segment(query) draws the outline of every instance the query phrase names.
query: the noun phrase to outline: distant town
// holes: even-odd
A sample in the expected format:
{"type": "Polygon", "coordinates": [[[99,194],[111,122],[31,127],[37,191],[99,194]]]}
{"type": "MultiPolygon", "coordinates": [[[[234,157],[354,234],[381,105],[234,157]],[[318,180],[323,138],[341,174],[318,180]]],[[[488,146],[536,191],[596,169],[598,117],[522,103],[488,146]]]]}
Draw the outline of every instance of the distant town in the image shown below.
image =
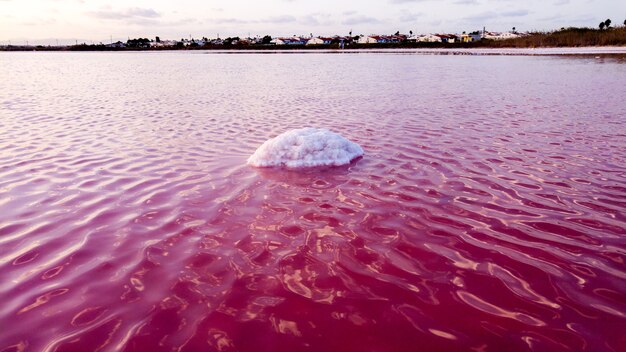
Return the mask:
{"type": "Polygon", "coordinates": [[[355,44],[382,44],[405,43],[467,43],[485,40],[502,40],[520,37],[529,34],[524,32],[517,32],[514,27],[511,31],[503,32],[494,32],[483,30],[468,33],[464,32],[460,34],[415,34],[411,31],[407,34],[396,33],[391,35],[354,35],[342,36],[336,35],[327,37],[310,35],[306,36],[274,37],[269,35],[240,38],[241,37],[211,38],[206,37],[198,38],[162,39],[158,36],[151,39],[147,38],[130,38],[125,42],[120,41],[94,44],[78,43],[73,46],[99,46],[112,49],[131,48],[141,49],[180,48],[191,48],[225,46],[327,46],[334,45],[342,48],[355,44]]]}
{"type": "Polygon", "coordinates": [[[30,45],[26,43],[18,45],[11,44],[0,46],[0,50],[145,50],[212,49],[305,49],[325,48],[333,49],[380,47],[524,47],[605,46],[626,45],[626,20],[623,25],[612,26],[611,20],[607,19],[596,28],[583,28],[569,27],[549,32],[534,32],[518,31],[514,26],[510,31],[500,32],[489,31],[485,28],[470,32],[417,34],[412,32],[388,34],[354,35],[350,31],[347,36],[336,35],[330,36],[296,35],[286,37],[258,36],[238,37],[194,38],[190,34],[189,38],[173,39],[163,39],[158,36],[151,38],[130,38],[125,42],[112,40],[107,43],[81,43],[77,42],[73,45],[56,46],[30,45]]]}
{"type": "Polygon", "coordinates": [[[243,38],[233,37],[209,39],[205,37],[196,39],[192,38],[182,38],[178,40],[162,40],[159,36],[152,39],[145,38],[131,39],[124,43],[120,41],[104,44],[105,47],[116,48],[132,47],[137,48],[163,48],[186,47],[225,46],[247,46],[260,45],[283,46],[293,46],[330,45],[335,44],[342,47],[352,44],[385,44],[411,42],[440,43],[465,43],[483,40],[502,40],[520,37],[529,33],[519,32],[514,30],[507,32],[488,32],[484,30],[459,34],[413,34],[411,30],[410,34],[402,34],[398,32],[392,35],[355,35],[341,36],[337,35],[328,37],[319,36],[315,37],[311,35],[307,36],[273,37],[269,35],[243,38]]]}

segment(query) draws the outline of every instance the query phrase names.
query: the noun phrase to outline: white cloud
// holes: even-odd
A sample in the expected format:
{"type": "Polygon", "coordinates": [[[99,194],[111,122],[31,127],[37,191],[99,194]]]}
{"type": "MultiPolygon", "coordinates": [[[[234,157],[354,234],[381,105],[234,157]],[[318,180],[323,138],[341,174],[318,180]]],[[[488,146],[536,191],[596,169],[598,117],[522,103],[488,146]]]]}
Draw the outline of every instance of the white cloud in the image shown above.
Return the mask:
{"type": "Polygon", "coordinates": [[[261,22],[270,23],[286,23],[295,22],[295,17],[290,15],[281,15],[279,16],[271,16],[261,20],[261,22]]]}
{"type": "Polygon", "coordinates": [[[453,2],[453,4],[462,5],[474,5],[479,4],[479,1],[477,0],[457,0],[453,2]]]}
{"type": "Polygon", "coordinates": [[[412,3],[416,3],[428,1],[430,0],[390,0],[389,2],[393,4],[401,4],[412,3]]]}
{"type": "Polygon", "coordinates": [[[157,18],[162,16],[153,9],[147,8],[136,8],[129,8],[122,10],[117,10],[117,11],[106,9],[94,11],[87,12],[88,15],[92,17],[104,19],[113,19],[115,20],[131,18],[157,18]]]}
{"type": "Polygon", "coordinates": [[[350,17],[343,21],[342,23],[346,25],[366,24],[379,23],[380,21],[378,18],[360,15],[356,16],[350,17]]]}
{"type": "Polygon", "coordinates": [[[514,10],[501,12],[501,15],[505,17],[516,17],[525,16],[529,14],[530,13],[528,10],[522,9],[518,9],[520,10],[514,10]]]}

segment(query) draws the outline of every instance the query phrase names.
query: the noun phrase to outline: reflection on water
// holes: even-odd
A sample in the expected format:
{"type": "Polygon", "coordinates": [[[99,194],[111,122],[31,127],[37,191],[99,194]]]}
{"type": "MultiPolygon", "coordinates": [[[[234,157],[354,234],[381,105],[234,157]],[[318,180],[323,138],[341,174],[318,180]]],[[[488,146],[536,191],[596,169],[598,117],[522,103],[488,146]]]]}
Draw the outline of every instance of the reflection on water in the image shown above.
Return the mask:
{"type": "Polygon", "coordinates": [[[388,53],[348,55],[300,54],[285,55],[173,53],[7,53],[0,55],[0,299],[0,351],[290,351],[299,350],[428,351],[623,350],[626,325],[624,252],[626,229],[626,110],[621,91],[625,69],[617,60],[569,57],[427,56],[388,53]],[[264,141],[287,130],[307,126],[328,128],[363,146],[366,156],[345,166],[302,171],[250,168],[245,159],[264,141]]]}

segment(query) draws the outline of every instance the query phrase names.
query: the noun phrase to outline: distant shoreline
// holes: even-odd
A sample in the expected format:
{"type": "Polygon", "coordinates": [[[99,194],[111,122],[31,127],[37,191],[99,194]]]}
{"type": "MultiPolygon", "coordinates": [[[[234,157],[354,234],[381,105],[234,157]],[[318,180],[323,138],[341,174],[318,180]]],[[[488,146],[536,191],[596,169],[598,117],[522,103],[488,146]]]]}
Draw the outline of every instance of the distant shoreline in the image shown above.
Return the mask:
{"type": "Polygon", "coordinates": [[[484,39],[470,42],[423,42],[405,41],[389,43],[370,43],[366,44],[355,42],[310,45],[300,44],[277,45],[273,44],[214,44],[208,43],[204,45],[186,46],[120,47],[113,47],[109,45],[99,44],[93,45],[81,44],[69,46],[1,46],[0,51],[158,51],[192,51],[196,50],[223,51],[313,51],[319,50],[336,51],[371,49],[449,49],[454,50],[465,49],[528,49],[605,47],[626,48],[626,26],[601,30],[586,28],[565,28],[552,32],[531,33],[511,39],[497,40],[484,39]]]}
{"type": "Polygon", "coordinates": [[[80,51],[101,52],[149,52],[198,51],[235,52],[306,52],[310,51],[339,52],[343,52],[358,51],[362,52],[371,51],[392,51],[414,50],[439,51],[443,52],[448,51],[466,51],[477,50],[488,51],[511,50],[540,50],[563,49],[596,49],[606,48],[623,49],[626,53],[626,45],[575,46],[551,46],[529,47],[503,46],[471,45],[467,43],[451,44],[431,43],[424,44],[438,44],[436,45],[413,45],[391,44],[356,44],[347,46],[342,49],[334,45],[301,45],[263,46],[259,45],[255,46],[238,46],[234,45],[229,47],[221,46],[207,46],[188,48],[165,47],[161,48],[105,48],[86,45],[57,47],[53,46],[8,46],[0,47],[0,51],[10,52],[13,51],[20,51],[24,52],[35,51],[80,52],[80,51]]]}
{"type": "Polygon", "coordinates": [[[594,46],[572,47],[549,47],[529,48],[507,47],[469,47],[465,46],[429,47],[370,46],[356,48],[351,46],[344,49],[324,47],[293,47],[275,46],[270,48],[257,48],[253,47],[247,48],[207,48],[177,49],[171,48],[147,49],[127,48],[104,50],[91,50],[47,49],[28,49],[0,50],[0,52],[84,52],[129,53],[133,52],[138,53],[181,52],[189,52],[221,54],[302,54],[306,53],[315,54],[347,54],[370,53],[398,53],[432,55],[460,55],[493,56],[550,56],[554,55],[565,56],[618,56],[626,59],[626,46],[594,46]]]}

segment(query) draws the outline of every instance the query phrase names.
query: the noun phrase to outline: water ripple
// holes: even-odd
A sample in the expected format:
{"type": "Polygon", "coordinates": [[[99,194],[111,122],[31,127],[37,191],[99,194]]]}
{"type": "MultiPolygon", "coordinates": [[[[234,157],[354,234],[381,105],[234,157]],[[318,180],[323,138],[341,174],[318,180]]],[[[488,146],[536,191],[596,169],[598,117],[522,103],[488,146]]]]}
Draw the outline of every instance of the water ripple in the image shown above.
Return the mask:
{"type": "Polygon", "coordinates": [[[213,55],[175,52],[167,53],[5,53],[0,60],[0,221],[0,351],[325,351],[329,350],[410,351],[420,348],[434,351],[623,350],[626,325],[626,242],[625,104],[618,88],[625,67],[617,61],[597,61],[582,57],[494,57],[422,56],[379,53],[344,55],[213,55]],[[365,148],[365,157],[343,167],[302,171],[248,168],[244,161],[262,142],[290,128],[325,127],[340,133],[365,148]]]}

